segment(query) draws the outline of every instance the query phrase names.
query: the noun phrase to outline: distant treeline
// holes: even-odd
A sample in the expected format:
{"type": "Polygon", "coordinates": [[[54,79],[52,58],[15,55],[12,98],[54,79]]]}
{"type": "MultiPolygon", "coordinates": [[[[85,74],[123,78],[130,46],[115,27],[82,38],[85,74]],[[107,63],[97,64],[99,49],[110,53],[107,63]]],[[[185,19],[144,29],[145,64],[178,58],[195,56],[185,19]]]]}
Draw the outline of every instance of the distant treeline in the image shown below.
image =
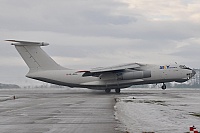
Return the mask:
{"type": "MultiPolygon", "coordinates": [[[[181,83],[183,84],[178,84],[166,83],[167,88],[200,88],[200,85],[198,84],[187,84],[181,83]]],[[[156,85],[154,84],[150,85],[134,85],[130,87],[133,88],[156,88],[160,87],[161,89],[161,84],[156,85]]]]}

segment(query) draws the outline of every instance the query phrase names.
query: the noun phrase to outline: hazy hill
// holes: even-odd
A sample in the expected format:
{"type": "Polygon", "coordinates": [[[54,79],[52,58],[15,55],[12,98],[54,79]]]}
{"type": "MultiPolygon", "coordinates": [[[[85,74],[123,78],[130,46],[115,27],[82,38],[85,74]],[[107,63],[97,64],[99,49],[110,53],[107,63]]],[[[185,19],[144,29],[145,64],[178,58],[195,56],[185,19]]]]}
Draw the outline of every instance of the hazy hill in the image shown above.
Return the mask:
{"type": "Polygon", "coordinates": [[[0,83],[0,89],[5,88],[21,88],[17,85],[13,84],[4,84],[0,83]]]}

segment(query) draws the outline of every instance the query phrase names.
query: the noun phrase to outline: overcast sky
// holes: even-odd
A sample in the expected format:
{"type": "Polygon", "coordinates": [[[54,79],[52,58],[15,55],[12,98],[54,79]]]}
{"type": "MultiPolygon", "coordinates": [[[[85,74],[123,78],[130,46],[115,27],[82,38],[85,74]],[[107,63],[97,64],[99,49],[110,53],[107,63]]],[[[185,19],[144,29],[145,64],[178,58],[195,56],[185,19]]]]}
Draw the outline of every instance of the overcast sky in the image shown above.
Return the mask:
{"type": "Polygon", "coordinates": [[[30,79],[25,78],[25,74],[28,72],[28,68],[13,46],[3,40],[7,39],[11,39],[33,41],[42,41],[50,43],[48,47],[43,47],[46,52],[50,55],[60,64],[66,67],[78,69],[88,69],[101,66],[110,66],[125,63],[138,62],[143,63],[160,64],[164,65],[168,63],[172,63],[177,62],[193,68],[200,68],[200,1],[198,0],[109,0],[33,0],[0,0],[0,74],[0,83],[34,84],[39,82],[34,82],[30,79]]]}

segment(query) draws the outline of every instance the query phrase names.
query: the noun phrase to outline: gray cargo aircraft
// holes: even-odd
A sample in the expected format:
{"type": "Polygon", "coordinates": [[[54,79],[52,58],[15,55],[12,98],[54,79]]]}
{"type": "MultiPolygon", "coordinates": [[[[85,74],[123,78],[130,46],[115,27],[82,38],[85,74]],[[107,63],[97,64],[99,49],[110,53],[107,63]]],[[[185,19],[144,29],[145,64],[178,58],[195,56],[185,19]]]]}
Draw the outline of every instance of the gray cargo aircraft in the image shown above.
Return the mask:
{"type": "Polygon", "coordinates": [[[109,67],[105,67],[97,68],[89,70],[75,70],[63,67],[58,64],[49,56],[41,49],[41,46],[46,46],[50,44],[42,42],[34,42],[11,40],[5,40],[15,42],[11,44],[14,45],[21,56],[29,67],[29,71],[26,76],[26,77],[46,82],[58,85],[66,86],[71,87],[78,87],[91,89],[98,90],[105,90],[106,93],[109,93],[114,88],[116,93],[120,93],[120,89],[129,87],[133,85],[152,84],[162,83],[162,89],[166,89],[165,82],[184,82],[192,78],[196,73],[195,71],[190,68],[183,65],[174,64],[164,65],[158,65],[135,63],[126,64],[115,66],[109,67]]]}

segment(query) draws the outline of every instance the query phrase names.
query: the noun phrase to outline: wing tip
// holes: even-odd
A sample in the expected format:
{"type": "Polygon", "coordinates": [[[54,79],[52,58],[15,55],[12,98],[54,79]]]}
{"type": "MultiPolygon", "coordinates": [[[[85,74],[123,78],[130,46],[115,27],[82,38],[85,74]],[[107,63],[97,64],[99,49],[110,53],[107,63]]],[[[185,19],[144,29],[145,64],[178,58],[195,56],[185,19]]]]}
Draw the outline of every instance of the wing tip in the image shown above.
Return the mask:
{"type": "Polygon", "coordinates": [[[7,39],[3,41],[15,42],[17,41],[12,39],[11,39],[7,39]]]}

